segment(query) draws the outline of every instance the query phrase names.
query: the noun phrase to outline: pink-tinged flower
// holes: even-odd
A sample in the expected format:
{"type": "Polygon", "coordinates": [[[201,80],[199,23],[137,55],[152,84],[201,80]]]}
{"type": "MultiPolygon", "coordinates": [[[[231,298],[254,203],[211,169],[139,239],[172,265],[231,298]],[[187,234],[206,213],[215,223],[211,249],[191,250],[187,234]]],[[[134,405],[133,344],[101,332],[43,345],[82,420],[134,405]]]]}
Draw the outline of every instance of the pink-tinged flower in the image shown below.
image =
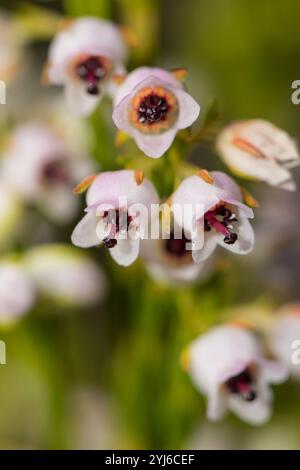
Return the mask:
{"type": "Polygon", "coordinates": [[[255,120],[237,122],[225,127],[219,135],[217,141],[217,149],[221,157],[232,170],[234,172],[242,176],[266,182],[273,186],[277,186],[283,189],[294,191],[296,187],[289,169],[300,164],[299,153],[295,141],[284,131],[275,126],[269,122],[257,119],[255,120]]]}
{"type": "Polygon", "coordinates": [[[0,324],[13,324],[24,315],[29,312],[33,305],[35,300],[35,289],[32,281],[22,266],[16,262],[6,260],[0,262],[0,324]]]}
{"type": "Polygon", "coordinates": [[[204,335],[195,340],[190,346],[187,353],[188,359],[187,367],[193,382],[198,389],[207,396],[208,402],[207,415],[209,419],[214,421],[222,419],[228,409],[232,411],[242,419],[252,424],[262,424],[268,420],[272,411],[272,392],[269,386],[270,383],[281,383],[287,378],[286,368],[279,362],[268,360],[264,358],[260,345],[253,333],[239,326],[229,325],[223,325],[214,328],[204,335]]]}
{"type": "Polygon", "coordinates": [[[283,307],[277,312],[276,321],[269,333],[268,343],[273,354],[285,364],[293,377],[299,380],[300,378],[300,304],[293,304],[291,305],[287,305],[283,307]]]}
{"type": "Polygon", "coordinates": [[[75,229],[72,235],[72,241],[74,245],[84,248],[95,246],[102,244],[109,249],[112,256],[117,263],[124,266],[132,264],[138,256],[140,247],[140,242],[149,232],[149,226],[152,204],[158,204],[158,195],[152,183],[142,177],[140,172],[136,172],[129,170],[101,173],[95,179],[88,190],[86,199],[87,203],[86,214],[75,229]]]}
{"type": "Polygon", "coordinates": [[[37,290],[44,297],[58,303],[63,306],[84,306],[93,304],[100,301],[104,296],[106,289],[106,279],[103,270],[91,259],[81,251],[69,245],[57,244],[45,244],[27,251],[24,257],[23,262],[24,266],[34,282],[37,290]]]}
{"type": "Polygon", "coordinates": [[[145,260],[147,269],[150,274],[156,281],[166,283],[187,283],[200,280],[203,281],[209,277],[213,270],[213,264],[210,260],[203,263],[195,263],[193,259],[191,250],[187,249],[187,244],[192,242],[185,237],[183,230],[179,230],[176,235],[175,230],[159,239],[150,239],[142,241],[141,250],[141,257],[145,260]]]}
{"type": "Polygon", "coordinates": [[[238,185],[228,176],[221,172],[208,173],[202,169],[198,175],[191,176],[182,181],[172,197],[172,209],[177,225],[182,227],[186,238],[191,240],[192,255],[195,262],[202,262],[210,256],[215,249],[219,245],[237,254],[248,254],[254,247],[254,233],[248,219],[253,217],[253,210],[242,202],[242,194],[238,185]]]}
{"type": "Polygon", "coordinates": [[[83,17],[69,24],[67,28],[57,34],[50,47],[49,54],[49,61],[47,69],[47,79],[52,84],[65,86],[67,104],[73,113],[79,115],[88,115],[94,110],[104,93],[108,91],[112,84],[111,80],[114,74],[124,72],[123,65],[127,55],[127,48],[124,42],[121,32],[116,25],[111,22],[91,17],[83,17]]]}
{"type": "Polygon", "coordinates": [[[171,145],[178,130],[188,128],[198,117],[201,108],[196,102],[184,89],[183,85],[172,72],[158,68],[140,67],[129,74],[116,92],[113,119],[118,128],[134,138],[138,147],[149,157],[157,158],[163,155],[171,145]]]}
{"type": "Polygon", "coordinates": [[[71,220],[78,208],[78,202],[72,194],[72,188],[77,180],[82,177],[83,173],[86,169],[86,165],[82,166],[83,157],[74,154],[74,150],[70,150],[62,138],[51,128],[51,127],[38,123],[30,123],[17,127],[9,136],[7,145],[3,153],[2,169],[4,181],[26,201],[37,205],[52,218],[59,222],[67,222],[71,220]]]}

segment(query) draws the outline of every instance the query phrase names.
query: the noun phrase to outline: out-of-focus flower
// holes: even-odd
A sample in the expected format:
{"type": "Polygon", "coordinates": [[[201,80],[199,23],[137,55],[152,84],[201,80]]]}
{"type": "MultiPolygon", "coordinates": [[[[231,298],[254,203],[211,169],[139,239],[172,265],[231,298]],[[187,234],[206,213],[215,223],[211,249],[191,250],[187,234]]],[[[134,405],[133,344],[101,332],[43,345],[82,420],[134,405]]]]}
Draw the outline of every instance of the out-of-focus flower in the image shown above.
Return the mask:
{"type": "Polygon", "coordinates": [[[38,122],[34,122],[17,127],[9,136],[6,148],[3,151],[2,170],[3,178],[8,185],[28,202],[38,205],[45,213],[58,222],[68,222],[73,218],[78,206],[78,202],[72,194],[72,188],[75,181],[82,177],[84,171],[86,171],[86,166],[82,167],[82,156],[76,155],[74,153],[51,127],[38,122]]]}
{"type": "Polygon", "coordinates": [[[248,121],[236,122],[224,128],[217,139],[217,148],[221,156],[227,165],[236,173],[246,177],[252,178],[266,182],[273,186],[277,186],[283,189],[294,191],[296,187],[289,169],[300,164],[299,153],[296,144],[292,138],[284,131],[266,121],[257,119],[248,121]]]}
{"type": "Polygon", "coordinates": [[[33,282],[20,263],[3,259],[0,263],[0,324],[13,324],[24,315],[29,312],[33,305],[35,300],[35,290],[33,282]]]}
{"type": "Polygon", "coordinates": [[[273,354],[286,365],[293,377],[300,379],[300,304],[296,304],[292,305],[287,305],[281,308],[277,313],[276,321],[269,333],[268,343],[273,354]]]}
{"type": "Polygon", "coordinates": [[[21,62],[22,53],[22,49],[25,39],[24,32],[19,24],[15,21],[6,13],[0,10],[0,79],[7,83],[13,80],[17,73],[18,67],[21,62]]]}
{"type": "Polygon", "coordinates": [[[239,326],[231,325],[222,325],[213,329],[193,342],[188,349],[188,362],[187,366],[192,380],[197,388],[207,396],[208,402],[207,415],[210,420],[218,420],[223,418],[228,408],[242,419],[252,424],[258,425],[267,421],[271,415],[272,407],[272,392],[268,383],[281,383],[287,378],[287,371],[282,363],[265,359],[259,343],[253,333],[239,326]]]}
{"type": "Polygon", "coordinates": [[[253,217],[253,210],[242,202],[242,194],[238,185],[226,174],[219,172],[208,173],[202,169],[199,174],[184,179],[171,198],[172,209],[176,223],[181,226],[187,239],[192,242],[192,255],[195,262],[201,262],[208,258],[218,245],[238,254],[248,254],[254,247],[254,233],[248,219],[253,217]]]}
{"type": "Polygon", "coordinates": [[[23,261],[27,271],[32,278],[39,292],[46,297],[51,299],[63,305],[74,305],[82,306],[97,303],[103,296],[106,289],[106,278],[101,268],[92,260],[76,249],[67,245],[51,244],[37,247],[30,250],[25,254],[23,261]]]}
{"type": "Polygon", "coordinates": [[[127,49],[120,31],[112,22],[91,17],[83,17],[69,24],[65,29],[57,34],[50,47],[49,54],[49,61],[47,69],[47,79],[52,84],[65,86],[67,103],[73,113],[79,115],[88,115],[94,110],[104,93],[108,91],[112,83],[112,78],[114,74],[124,73],[123,65],[127,55],[127,49]]]}
{"type": "Polygon", "coordinates": [[[17,222],[22,211],[22,204],[20,199],[16,193],[10,187],[4,180],[3,178],[0,178],[0,246],[7,241],[11,234],[17,222]]]}
{"type": "Polygon", "coordinates": [[[188,128],[198,117],[200,108],[197,102],[185,91],[181,82],[176,78],[176,74],[159,68],[142,67],[131,72],[117,90],[115,98],[115,107],[113,113],[113,120],[118,128],[134,138],[138,147],[149,157],[157,158],[163,155],[171,145],[178,130],[188,128]]]}
{"type": "Polygon", "coordinates": [[[86,199],[87,203],[86,214],[76,227],[72,235],[72,241],[74,245],[84,248],[95,246],[102,244],[109,249],[112,256],[117,263],[124,266],[132,264],[138,256],[140,247],[140,239],[144,238],[145,233],[149,228],[149,220],[151,212],[151,204],[158,204],[158,196],[156,190],[151,182],[143,178],[140,173],[129,170],[122,170],[113,172],[106,172],[98,175],[89,188],[86,199]]]}
{"type": "Polygon", "coordinates": [[[141,254],[146,263],[147,270],[154,279],[160,282],[174,283],[181,282],[192,282],[196,280],[205,280],[211,274],[213,266],[210,260],[203,263],[195,263],[192,256],[192,251],[186,248],[186,244],[190,241],[185,238],[184,232],[180,233],[177,239],[174,230],[169,235],[158,240],[153,240],[149,239],[142,242],[141,249],[141,254]]]}

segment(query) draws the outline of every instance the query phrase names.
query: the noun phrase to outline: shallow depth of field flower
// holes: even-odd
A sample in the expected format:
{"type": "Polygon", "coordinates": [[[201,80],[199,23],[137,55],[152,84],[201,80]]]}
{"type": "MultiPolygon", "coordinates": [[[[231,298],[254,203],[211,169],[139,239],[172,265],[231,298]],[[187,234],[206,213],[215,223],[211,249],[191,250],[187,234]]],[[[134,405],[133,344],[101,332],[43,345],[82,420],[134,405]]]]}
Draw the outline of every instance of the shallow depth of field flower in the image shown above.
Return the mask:
{"type": "Polygon", "coordinates": [[[0,364],[0,449],[185,449],[235,449],[299,447],[300,416],[298,403],[300,368],[299,262],[299,123],[297,106],[290,101],[291,85],[298,77],[297,67],[300,5],[296,0],[272,2],[272,14],[258,2],[226,2],[226,11],[221,0],[180,2],[88,0],[63,0],[54,2],[1,2],[0,13],[0,84],[6,92],[6,105],[0,104],[0,345],[6,347],[7,365],[0,364]]]}

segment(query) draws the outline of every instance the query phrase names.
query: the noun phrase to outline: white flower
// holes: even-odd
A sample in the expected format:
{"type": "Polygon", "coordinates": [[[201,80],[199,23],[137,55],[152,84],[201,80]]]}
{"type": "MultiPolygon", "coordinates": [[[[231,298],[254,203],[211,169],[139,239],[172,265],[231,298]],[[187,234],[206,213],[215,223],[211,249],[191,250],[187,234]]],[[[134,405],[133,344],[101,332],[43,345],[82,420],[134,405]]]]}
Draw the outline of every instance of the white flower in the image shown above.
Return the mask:
{"type": "Polygon", "coordinates": [[[182,181],[172,197],[172,209],[176,223],[183,228],[186,238],[192,239],[192,254],[195,262],[202,262],[209,257],[214,250],[219,245],[237,254],[248,254],[254,247],[254,233],[248,219],[253,217],[253,211],[242,202],[242,195],[239,187],[226,173],[214,172],[209,173],[201,170],[199,175],[189,177],[182,181]]]}
{"type": "Polygon", "coordinates": [[[188,368],[191,378],[197,388],[207,396],[208,402],[207,415],[210,420],[218,420],[224,417],[228,408],[242,419],[254,425],[262,424],[268,420],[272,411],[272,392],[268,383],[280,383],[286,379],[287,371],[281,363],[265,359],[259,343],[253,333],[238,326],[230,325],[224,325],[214,328],[204,335],[195,340],[190,346],[188,352],[189,361],[188,368]]]}
{"type": "Polygon", "coordinates": [[[74,245],[85,248],[96,246],[103,243],[110,251],[110,253],[117,263],[124,266],[132,264],[139,255],[140,239],[144,238],[145,232],[149,230],[149,220],[151,213],[151,204],[158,204],[158,195],[152,183],[148,180],[139,178],[140,174],[130,170],[100,173],[89,188],[86,199],[87,203],[86,214],[75,229],[72,235],[72,241],[74,245]]]}
{"type": "Polygon", "coordinates": [[[3,178],[8,185],[28,202],[36,204],[53,219],[58,222],[69,222],[74,216],[78,208],[78,202],[71,192],[76,180],[82,176],[82,171],[86,171],[86,166],[81,168],[82,162],[78,155],[74,155],[74,151],[69,149],[64,141],[51,127],[39,122],[31,122],[15,128],[9,136],[8,144],[4,151],[2,166],[3,178]]]}
{"type": "Polygon", "coordinates": [[[13,324],[24,315],[29,312],[33,305],[35,300],[35,289],[32,281],[20,263],[6,260],[2,260],[0,263],[0,324],[13,324]]]}
{"type": "Polygon", "coordinates": [[[73,113],[79,115],[88,115],[93,111],[99,102],[104,92],[109,91],[113,74],[124,72],[123,65],[127,55],[127,49],[120,31],[115,24],[109,21],[91,17],[83,17],[71,23],[68,28],[58,33],[51,44],[49,52],[49,62],[47,70],[48,80],[52,84],[65,86],[67,104],[73,113]]]}
{"type": "Polygon", "coordinates": [[[134,138],[138,147],[149,157],[157,158],[163,155],[172,144],[178,130],[189,127],[198,117],[200,110],[198,103],[185,91],[183,85],[171,72],[158,68],[141,67],[135,70],[128,75],[117,91],[115,98],[115,105],[113,113],[113,119],[117,127],[134,138]]]}
{"type": "Polygon", "coordinates": [[[283,189],[295,191],[296,187],[289,169],[300,164],[299,153],[295,141],[284,131],[267,121],[256,119],[257,120],[243,121],[234,123],[224,128],[217,140],[217,148],[221,156],[227,165],[235,172],[244,176],[266,182],[273,186],[277,186],[283,189]]]}
{"type": "Polygon", "coordinates": [[[294,378],[300,379],[300,305],[294,304],[296,305],[287,305],[283,307],[277,312],[276,321],[269,333],[268,342],[272,353],[285,364],[294,378]]]}
{"type": "Polygon", "coordinates": [[[36,247],[30,250],[25,254],[23,262],[26,269],[33,280],[39,292],[44,296],[64,305],[84,306],[93,304],[102,299],[106,290],[106,278],[101,268],[91,259],[71,246],[61,244],[50,244],[36,247]]]}

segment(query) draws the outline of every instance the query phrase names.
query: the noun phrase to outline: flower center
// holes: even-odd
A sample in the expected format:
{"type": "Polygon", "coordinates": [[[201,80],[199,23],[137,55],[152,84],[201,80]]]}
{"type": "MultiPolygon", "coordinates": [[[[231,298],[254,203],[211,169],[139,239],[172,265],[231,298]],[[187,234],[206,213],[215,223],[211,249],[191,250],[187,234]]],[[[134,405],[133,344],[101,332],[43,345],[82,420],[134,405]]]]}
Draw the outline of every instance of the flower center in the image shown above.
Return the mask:
{"type": "Polygon", "coordinates": [[[183,230],[181,238],[175,238],[175,236],[174,232],[171,233],[169,239],[166,239],[166,251],[170,254],[177,257],[183,257],[187,252],[189,253],[191,252],[186,249],[186,244],[192,241],[188,239],[185,236],[183,230]]]}
{"type": "Polygon", "coordinates": [[[239,374],[235,376],[230,378],[226,383],[226,387],[230,393],[238,395],[244,400],[250,402],[256,399],[256,393],[253,386],[253,379],[249,370],[247,369],[239,374]]]}
{"type": "Polygon", "coordinates": [[[86,90],[88,94],[94,95],[98,95],[100,92],[99,82],[104,78],[107,72],[107,65],[105,60],[96,56],[91,56],[87,58],[78,62],[75,69],[77,75],[80,79],[86,83],[86,90]]]}
{"type": "Polygon", "coordinates": [[[42,173],[42,179],[46,184],[50,184],[65,183],[69,180],[69,177],[65,163],[60,159],[56,159],[58,160],[51,161],[46,164],[43,168],[42,173]]]}
{"type": "Polygon", "coordinates": [[[115,211],[105,211],[103,217],[104,220],[107,225],[110,225],[110,233],[103,241],[104,246],[109,249],[113,248],[117,245],[117,241],[116,237],[118,233],[126,231],[127,232],[130,224],[132,220],[132,217],[128,215],[127,211],[121,211],[117,210],[115,211]]]}
{"type": "Polygon", "coordinates": [[[147,122],[150,125],[163,119],[165,119],[169,108],[168,104],[165,98],[155,94],[150,94],[144,98],[141,102],[138,110],[139,116],[139,123],[143,123],[147,122]]]}
{"type": "Polygon", "coordinates": [[[160,86],[148,87],[142,89],[135,95],[131,101],[131,105],[129,109],[129,119],[136,128],[142,132],[147,133],[154,133],[158,134],[167,130],[173,125],[178,115],[178,104],[176,96],[170,91],[160,86]]]}
{"type": "Polygon", "coordinates": [[[204,217],[204,227],[205,231],[210,231],[212,227],[218,232],[224,235],[224,243],[229,244],[233,244],[238,240],[238,236],[233,230],[233,223],[238,221],[235,214],[229,209],[225,205],[221,204],[215,209],[207,212],[204,217]]]}

